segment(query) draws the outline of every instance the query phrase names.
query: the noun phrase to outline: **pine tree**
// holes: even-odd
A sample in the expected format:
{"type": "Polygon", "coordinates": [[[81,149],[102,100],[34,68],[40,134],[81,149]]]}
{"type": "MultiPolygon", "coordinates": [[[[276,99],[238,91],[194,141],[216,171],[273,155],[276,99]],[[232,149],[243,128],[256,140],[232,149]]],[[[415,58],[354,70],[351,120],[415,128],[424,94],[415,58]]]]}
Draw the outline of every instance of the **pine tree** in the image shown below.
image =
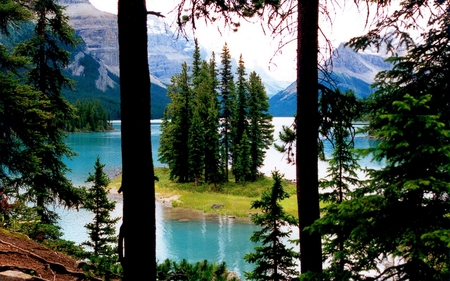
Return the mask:
{"type": "Polygon", "coordinates": [[[196,37],[194,40],[194,49],[192,67],[192,77],[194,85],[196,84],[196,77],[198,77],[200,73],[201,63],[202,63],[200,51],[200,48],[198,44],[198,40],[196,37]]]}
{"type": "Polygon", "coordinates": [[[192,90],[190,86],[191,81],[189,76],[187,63],[183,63],[181,73],[172,77],[171,84],[168,88],[168,95],[172,102],[168,104],[167,117],[164,124],[165,131],[162,131],[160,143],[163,144],[159,149],[159,160],[163,163],[168,164],[170,169],[170,177],[172,180],[176,179],[181,182],[187,182],[191,179],[189,173],[189,130],[191,122],[190,118],[192,113],[192,90]]]}
{"type": "Polygon", "coordinates": [[[108,189],[109,181],[108,175],[104,171],[105,165],[100,163],[100,157],[97,157],[94,167],[94,174],[90,174],[86,181],[93,184],[87,190],[84,208],[94,214],[93,221],[85,225],[86,229],[87,229],[90,240],[81,244],[92,248],[91,254],[95,256],[108,256],[115,253],[115,244],[117,243],[116,228],[115,226],[120,218],[111,218],[110,214],[115,208],[116,203],[108,200],[108,189]]]}
{"type": "Polygon", "coordinates": [[[251,147],[251,142],[247,135],[245,130],[239,143],[234,147],[235,161],[233,168],[233,172],[235,176],[236,182],[240,182],[245,184],[246,180],[251,173],[251,157],[250,153],[251,147]]]}
{"type": "Polygon", "coordinates": [[[266,151],[273,142],[273,135],[274,129],[272,123],[273,116],[268,113],[269,107],[268,97],[261,79],[254,71],[249,74],[248,88],[249,96],[248,123],[249,121],[248,137],[250,140],[250,156],[251,162],[249,179],[254,182],[259,175],[258,169],[263,166],[266,151]]]}
{"type": "Polygon", "coordinates": [[[219,105],[217,93],[213,83],[215,78],[211,77],[210,66],[206,61],[202,61],[201,66],[197,80],[196,86],[194,86],[195,98],[194,111],[198,112],[200,118],[200,122],[202,126],[200,134],[202,137],[202,142],[197,144],[201,146],[203,153],[203,160],[202,165],[204,169],[205,181],[216,183],[221,180],[219,176],[220,172],[219,167],[219,136],[218,134],[219,120],[218,116],[219,112],[219,105]]]}
{"type": "Polygon", "coordinates": [[[110,214],[115,208],[116,203],[108,199],[108,189],[109,180],[108,176],[104,171],[105,165],[100,163],[100,159],[98,156],[94,165],[95,174],[90,174],[86,182],[93,184],[87,188],[86,197],[84,205],[85,209],[93,213],[94,216],[92,222],[86,224],[85,227],[87,229],[90,240],[81,244],[88,247],[89,259],[95,267],[94,273],[103,276],[105,280],[110,280],[118,269],[118,252],[117,248],[118,238],[116,234],[116,224],[120,218],[111,218],[110,214]]]}
{"type": "Polygon", "coordinates": [[[197,103],[192,106],[193,110],[192,117],[190,120],[191,125],[189,129],[189,136],[188,141],[189,153],[188,151],[189,159],[189,172],[190,178],[194,178],[195,182],[195,186],[198,186],[200,178],[203,174],[204,168],[204,156],[205,158],[204,148],[205,144],[204,139],[204,132],[203,121],[201,118],[199,107],[203,106],[197,103]]]}
{"type": "Polygon", "coordinates": [[[231,61],[231,57],[230,52],[226,43],[225,44],[222,49],[221,60],[221,67],[219,72],[221,77],[220,84],[220,95],[221,109],[219,117],[221,118],[221,144],[223,147],[223,151],[224,155],[222,155],[225,168],[225,180],[228,181],[229,170],[230,152],[230,142],[232,141],[230,136],[231,132],[232,113],[235,105],[235,93],[234,78],[231,69],[232,68],[231,61]]]}
{"type": "Polygon", "coordinates": [[[323,279],[332,280],[349,280],[351,275],[348,272],[346,265],[347,256],[344,244],[345,236],[342,225],[337,221],[340,221],[338,212],[340,204],[346,200],[350,200],[353,192],[363,186],[364,182],[359,178],[358,171],[363,171],[358,163],[357,153],[354,150],[354,140],[356,132],[353,123],[361,115],[361,105],[352,91],[343,93],[339,90],[332,91],[328,90],[322,92],[319,110],[322,119],[321,130],[322,136],[333,146],[333,152],[330,159],[326,159],[329,164],[326,177],[320,180],[320,186],[322,190],[320,198],[326,205],[322,210],[322,218],[314,223],[311,228],[311,231],[316,231],[322,235],[323,239],[323,253],[324,259],[329,266],[324,269],[324,275],[323,279]]]}
{"type": "Polygon", "coordinates": [[[211,91],[210,106],[208,106],[209,112],[205,125],[205,133],[206,137],[205,141],[206,145],[205,152],[205,180],[208,182],[213,182],[215,185],[224,179],[224,170],[221,164],[220,154],[220,143],[219,124],[220,106],[217,89],[219,85],[218,72],[216,64],[215,54],[213,51],[208,67],[208,71],[210,79],[210,87],[211,91]]]}
{"type": "Polygon", "coordinates": [[[261,210],[263,214],[256,214],[252,216],[252,222],[262,227],[261,229],[254,232],[250,240],[255,243],[260,243],[263,245],[255,247],[255,252],[247,254],[243,258],[248,262],[256,265],[252,272],[245,272],[245,277],[249,280],[295,280],[298,276],[297,266],[295,260],[300,256],[291,248],[285,244],[289,239],[292,232],[290,228],[297,225],[296,219],[292,216],[286,213],[280,203],[284,199],[289,198],[289,194],[284,190],[282,183],[283,176],[277,171],[273,171],[272,176],[274,183],[272,187],[269,191],[263,193],[260,200],[252,202],[252,208],[261,210]]]}
{"type": "MultiPolygon", "coordinates": [[[[9,36],[9,32],[8,28],[15,25],[29,20],[32,18],[32,14],[30,10],[24,5],[20,1],[12,0],[3,0],[0,4],[0,33],[3,33],[9,36]]],[[[1,64],[1,58],[0,61],[1,64]]]]}
{"type": "Polygon", "coordinates": [[[66,121],[73,118],[73,109],[63,97],[61,91],[63,87],[69,87],[72,83],[61,73],[68,64],[70,55],[62,46],[73,47],[78,43],[74,31],[68,23],[68,18],[64,13],[64,9],[54,1],[38,0],[32,3],[32,10],[37,18],[33,37],[19,44],[16,49],[17,53],[30,58],[32,67],[28,73],[28,83],[40,92],[40,100],[48,102],[48,110],[52,122],[48,122],[45,129],[35,136],[35,142],[28,145],[28,153],[39,160],[35,170],[29,172],[26,176],[26,184],[29,188],[27,194],[28,198],[36,202],[39,214],[43,223],[56,224],[57,214],[47,208],[48,204],[59,202],[69,207],[80,203],[81,198],[79,193],[65,176],[68,169],[62,161],[64,157],[71,157],[75,155],[64,142],[65,135],[64,128],[66,121]]]}
{"type": "Polygon", "coordinates": [[[236,87],[236,98],[235,107],[232,112],[232,118],[231,123],[232,127],[231,132],[231,150],[233,174],[235,175],[235,181],[237,182],[241,181],[244,182],[248,176],[247,169],[243,170],[241,165],[238,173],[235,172],[237,163],[243,163],[250,162],[249,159],[239,159],[239,157],[250,157],[249,152],[243,153],[242,149],[248,146],[248,143],[243,144],[243,134],[247,135],[248,125],[248,114],[250,98],[249,99],[245,67],[243,59],[241,54],[236,72],[237,76],[236,87]]]}

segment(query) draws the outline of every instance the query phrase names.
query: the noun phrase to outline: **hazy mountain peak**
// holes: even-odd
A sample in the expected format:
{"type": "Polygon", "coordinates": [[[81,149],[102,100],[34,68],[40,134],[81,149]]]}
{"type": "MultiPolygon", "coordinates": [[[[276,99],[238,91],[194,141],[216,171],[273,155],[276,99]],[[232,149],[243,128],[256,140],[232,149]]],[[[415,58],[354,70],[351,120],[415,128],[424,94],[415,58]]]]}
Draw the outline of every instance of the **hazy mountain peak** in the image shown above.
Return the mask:
{"type": "MultiPolygon", "coordinates": [[[[355,92],[356,96],[361,98],[365,98],[373,92],[371,85],[374,81],[375,76],[378,72],[389,69],[393,66],[389,63],[385,62],[386,57],[382,55],[371,52],[356,52],[352,49],[341,44],[334,52],[332,59],[332,70],[331,77],[334,81],[339,89],[343,91],[351,90],[355,92]]],[[[289,87],[273,96],[269,101],[270,105],[269,112],[275,116],[293,116],[296,112],[296,105],[297,83],[293,82],[289,87]]]]}
{"type": "Polygon", "coordinates": [[[385,62],[385,58],[379,54],[375,54],[370,52],[356,52],[349,47],[345,47],[343,43],[333,52],[332,63],[333,67],[332,69],[334,73],[344,73],[351,76],[358,78],[368,83],[372,83],[377,73],[384,70],[388,69],[391,67],[390,63],[385,62]]]}

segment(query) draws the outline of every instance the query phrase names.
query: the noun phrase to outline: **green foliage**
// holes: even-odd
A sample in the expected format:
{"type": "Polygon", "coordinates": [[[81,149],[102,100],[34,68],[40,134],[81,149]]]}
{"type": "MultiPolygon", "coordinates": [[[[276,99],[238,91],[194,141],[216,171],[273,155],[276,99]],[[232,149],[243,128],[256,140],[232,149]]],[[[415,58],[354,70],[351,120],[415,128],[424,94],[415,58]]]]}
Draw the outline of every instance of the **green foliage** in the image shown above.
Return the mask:
{"type": "Polygon", "coordinates": [[[68,18],[64,13],[63,8],[52,1],[34,1],[31,6],[31,10],[37,18],[33,36],[27,40],[18,44],[15,49],[18,55],[25,56],[30,59],[30,68],[26,69],[27,83],[39,92],[39,100],[46,103],[48,115],[46,123],[42,125],[44,130],[36,132],[33,138],[33,142],[27,144],[27,153],[36,160],[29,162],[34,164],[33,169],[28,170],[26,174],[22,174],[23,183],[27,188],[26,199],[34,201],[38,207],[38,212],[44,224],[54,224],[57,217],[55,213],[47,208],[48,204],[59,202],[69,207],[80,204],[81,200],[79,194],[70,181],[64,176],[68,169],[61,159],[65,157],[70,157],[74,155],[70,149],[64,142],[65,135],[63,131],[65,122],[73,116],[73,109],[61,95],[62,88],[70,86],[71,82],[61,72],[69,64],[69,53],[62,47],[67,46],[74,47],[78,42],[75,38],[73,29],[68,25],[68,18]]]}
{"type": "Polygon", "coordinates": [[[0,32],[9,35],[8,28],[9,26],[17,24],[17,23],[29,20],[32,17],[32,13],[23,5],[23,1],[11,0],[2,0],[0,3],[0,32]]]}
{"type": "Polygon", "coordinates": [[[192,281],[208,281],[212,280],[221,281],[236,281],[240,280],[227,270],[225,263],[217,264],[213,263],[213,264],[208,263],[208,261],[199,262],[192,264],[188,263],[188,261],[184,259],[179,263],[167,259],[162,263],[157,265],[156,280],[161,281],[179,281],[183,280],[192,281]]]}
{"type": "Polygon", "coordinates": [[[168,106],[166,115],[161,124],[161,135],[159,153],[159,162],[168,164],[171,172],[171,179],[177,179],[181,182],[186,182],[190,180],[189,169],[189,151],[188,142],[189,138],[190,118],[192,112],[190,107],[192,91],[190,88],[190,78],[188,74],[188,67],[186,63],[182,64],[182,72],[171,79],[172,84],[168,88],[168,95],[172,101],[168,106]]]}
{"type": "Polygon", "coordinates": [[[254,71],[250,73],[248,84],[249,99],[248,106],[248,113],[247,118],[249,123],[248,130],[248,135],[250,146],[250,171],[249,178],[252,182],[259,176],[258,169],[262,167],[264,163],[265,155],[266,150],[272,145],[274,129],[272,123],[272,116],[268,113],[269,105],[268,98],[265,91],[265,88],[260,77],[254,71]]]}
{"type": "Polygon", "coordinates": [[[76,117],[68,121],[66,126],[66,130],[70,132],[81,131],[94,131],[94,132],[110,130],[112,125],[109,122],[109,116],[106,110],[104,110],[100,100],[97,99],[92,101],[88,100],[83,101],[77,100],[74,105],[76,113],[76,117]]]}
{"type": "MultiPolygon", "coordinates": [[[[322,133],[331,144],[333,148],[332,158],[327,160],[329,164],[326,177],[319,182],[322,191],[319,198],[327,205],[322,210],[322,217],[311,226],[310,230],[319,232],[322,237],[323,253],[322,251],[323,258],[330,265],[323,270],[323,280],[348,280],[351,276],[346,269],[346,262],[347,258],[344,246],[344,234],[340,222],[339,204],[351,198],[352,191],[361,187],[363,183],[359,178],[358,171],[362,171],[358,163],[358,159],[354,147],[354,139],[356,131],[352,123],[356,119],[361,115],[361,107],[360,103],[352,92],[342,93],[338,90],[334,92],[329,92],[321,97],[321,111],[324,120],[321,127],[322,133]],[[333,229],[331,232],[329,228],[333,229]]],[[[309,280],[307,275],[301,277],[309,280]]]]}
{"type": "Polygon", "coordinates": [[[290,228],[297,226],[297,221],[293,216],[286,214],[279,202],[286,198],[289,198],[289,194],[285,192],[282,183],[282,175],[277,171],[273,171],[272,176],[274,183],[270,190],[263,193],[260,200],[254,201],[251,208],[261,210],[263,214],[256,214],[252,216],[252,222],[262,227],[261,230],[255,231],[250,239],[254,243],[260,242],[263,245],[255,247],[255,252],[247,254],[243,257],[247,262],[256,264],[255,269],[251,272],[245,272],[245,275],[248,280],[293,280],[297,278],[298,274],[296,260],[299,256],[294,250],[285,244],[289,239],[292,232],[290,228]]]}
{"type": "Polygon", "coordinates": [[[231,135],[233,111],[235,107],[236,97],[234,79],[234,77],[232,73],[231,56],[229,49],[226,42],[222,49],[221,60],[221,67],[219,71],[220,79],[219,85],[220,105],[219,118],[221,118],[220,127],[220,141],[223,163],[225,170],[225,180],[228,181],[229,173],[228,169],[230,162],[230,150],[232,139],[231,135]]]}
{"type": "Polygon", "coordinates": [[[251,142],[247,135],[247,131],[244,131],[238,144],[235,144],[234,150],[234,159],[235,157],[234,164],[233,173],[235,176],[236,182],[240,182],[244,184],[251,173],[251,146],[251,142]]]}
{"type": "Polygon", "coordinates": [[[341,240],[329,240],[328,246],[338,247],[339,242],[342,246],[335,261],[340,263],[339,267],[332,263],[330,267],[328,279],[340,280],[337,269],[346,268],[341,274],[347,279],[358,280],[368,278],[375,280],[395,279],[404,280],[447,280],[450,275],[450,265],[448,237],[449,214],[450,208],[448,197],[450,187],[448,173],[450,161],[450,147],[448,141],[450,129],[448,92],[448,39],[441,41],[439,29],[434,29],[426,44],[419,44],[403,57],[395,56],[389,59],[394,65],[394,69],[378,74],[375,85],[377,90],[369,101],[369,116],[371,133],[380,140],[378,147],[366,151],[373,154],[375,161],[383,160],[386,164],[382,169],[371,171],[369,184],[352,191],[350,199],[326,208],[328,213],[333,212],[333,216],[324,216],[321,220],[320,232],[332,235],[341,234],[341,240]],[[366,277],[371,270],[371,277],[366,277]]]}
{"type": "Polygon", "coordinates": [[[94,214],[93,221],[85,225],[86,230],[87,229],[90,240],[81,244],[88,247],[89,258],[92,264],[93,272],[97,275],[104,276],[105,280],[110,280],[118,271],[120,267],[118,263],[118,253],[116,245],[119,241],[115,233],[115,226],[120,218],[111,218],[109,213],[115,209],[115,202],[110,202],[107,196],[107,187],[109,183],[108,175],[103,171],[104,165],[100,163],[100,159],[98,156],[94,166],[95,174],[89,174],[87,181],[93,184],[87,190],[84,208],[94,214]]]}
{"type": "Polygon", "coordinates": [[[244,63],[242,59],[238,70],[237,95],[235,91],[234,77],[231,72],[231,57],[225,44],[222,55],[222,67],[218,72],[214,55],[209,63],[205,61],[200,62],[199,50],[195,50],[192,76],[188,75],[189,67],[184,63],[180,74],[172,77],[172,83],[167,91],[171,101],[168,105],[166,114],[161,125],[161,137],[159,151],[159,161],[168,164],[171,174],[171,179],[181,182],[188,182],[195,181],[195,187],[201,181],[214,184],[216,190],[217,184],[228,180],[228,165],[232,164],[234,176],[237,182],[255,181],[259,176],[258,169],[262,166],[266,150],[273,141],[273,127],[271,123],[272,117],[268,113],[268,99],[261,80],[255,72],[246,81],[244,63]],[[220,71],[221,81],[217,78],[220,71]],[[220,88],[220,94],[216,91],[220,88]]]}

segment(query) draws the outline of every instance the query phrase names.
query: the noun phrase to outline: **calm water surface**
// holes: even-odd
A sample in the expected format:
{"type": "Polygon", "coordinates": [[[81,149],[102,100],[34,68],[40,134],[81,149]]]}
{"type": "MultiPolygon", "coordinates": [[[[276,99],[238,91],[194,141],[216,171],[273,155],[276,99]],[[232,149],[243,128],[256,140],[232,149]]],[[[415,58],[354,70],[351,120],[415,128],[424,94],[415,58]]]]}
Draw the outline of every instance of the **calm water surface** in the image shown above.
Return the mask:
{"type": "MultiPolygon", "coordinates": [[[[201,261],[205,259],[211,262],[226,262],[229,269],[236,272],[242,277],[244,271],[251,271],[253,266],[243,261],[243,256],[252,251],[255,245],[249,239],[253,232],[257,227],[247,222],[237,221],[231,218],[206,216],[198,212],[181,212],[187,217],[182,217],[176,210],[165,207],[158,201],[156,205],[157,237],[157,259],[161,261],[167,258],[179,261],[184,258],[191,262],[201,261]]],[[[76,186],[84,185],[89,173],[93,173],[93,166],[97,156],[101,157],[101,162],[106,165],[105,170],[112,177],[118,175],[121,170],[121,149],[120,122],[114,122],[115,131],[109,132],[69,134],[66,143],[79,155],[71,159],[66,159],[65,162],[72,171],[68,176],[76,186]]],[[[80,243],[88,239],[84,225],[92,220],[92,215],[84,210],[78,211],[58,209],[61,217],[60,224],[65,234],[63,238],[80,243]]],[[[267,151],[264,167],[260,170],[268,175],[276,169],[283,173],[287,179],[295,179],[295,167],[287,164],[283,155],[272,148],[267,151]]],[[[160,131],[160,121],[152,119],[152,143],[154,166],[163,166],[157,160],[157,150],[159,145],[160,131]]],[[[282,125],[291,125],[294,118],[274,118],[275,132],[275,138],[277,138],[282,125]]],[[[111,194],[111,199],[117,201],[116,210],[112,213],[112,217],[121,217],[122,203],[120,194],[111,194]]],[[[355,139],[357,147],[366,147],[373,146],[375,141],[369,138],[362,137],[355,139]]],[[[369,159],[361,159],[361,165],[375,168],[381,165],[376,163],[371,163],[369,159]]],[[[326,164],[322,162],[319,165],[319,176],[323,178],[326,174],[326,164]]],[[[326,154],[331,154],[331,147],[325,143],[326,154]]]]}

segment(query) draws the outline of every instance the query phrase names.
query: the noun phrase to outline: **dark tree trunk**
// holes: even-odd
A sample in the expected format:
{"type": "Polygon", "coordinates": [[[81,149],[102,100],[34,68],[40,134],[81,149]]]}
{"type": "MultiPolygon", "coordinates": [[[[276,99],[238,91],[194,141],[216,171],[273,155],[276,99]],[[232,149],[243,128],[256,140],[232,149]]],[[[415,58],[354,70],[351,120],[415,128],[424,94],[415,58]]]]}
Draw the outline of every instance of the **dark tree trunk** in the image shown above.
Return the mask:
{"type": "Polygon", "coordinates": [[[122,167],[123,171],[122,185],[123,197],[123,222],[119,243],[123,248],[120,254],[124,253],[121,260],[124,270],[124,280],[128,281],[143,280],[150,280],[156,269],[155,201],[153,164],[151,150],[150,125],[150,80],[147,53],[147,16],[145,0],[119,0],[118,18],[119,36],[119,47],[121,94],[122,167]]]}
{"type": "Polygon", "coordinates": [[[296,165],[298,206],[300,230],[301,273],[305,273],[309,271],[319,273],[322,271],[321,248],[321,237],[317,234],[311,234],[304,231],[305,227],[310,226],[320,215],[318,189],[318,147],[317,143],[318,135],[318,42],[318,10],[319,4],[318,0],[310,0],[306,1],[298,1],[298,28],[297,71],[297,137],[297,144],[296,165]]]}

